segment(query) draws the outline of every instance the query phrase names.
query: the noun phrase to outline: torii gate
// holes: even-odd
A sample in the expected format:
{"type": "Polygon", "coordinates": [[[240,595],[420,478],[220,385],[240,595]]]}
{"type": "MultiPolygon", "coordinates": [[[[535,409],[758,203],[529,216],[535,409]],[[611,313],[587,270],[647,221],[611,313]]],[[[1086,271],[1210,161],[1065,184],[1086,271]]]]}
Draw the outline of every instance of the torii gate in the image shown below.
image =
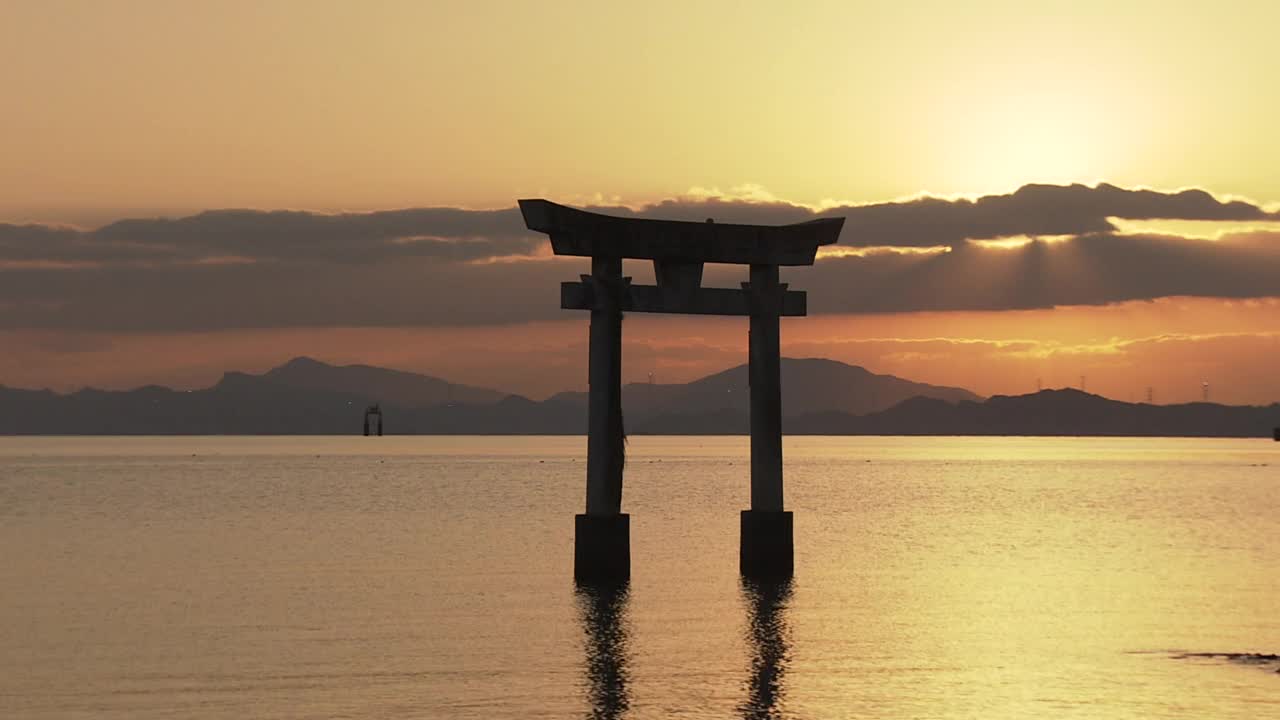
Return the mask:
{"type": "Polygon", "coordinates": [[[582,580],[617,579],[629,577],[629,516],[621,511],[623,457],[621,411],[621,321],[623,311],[750,316],[749,353],[751,457],[751,508],[741,512],[740,572],[749,576],[791,576],[793,569],[793,517],[783,506],[779,317],[806,315],[806,295],[779,282],[779,266],[813,265],[818,247],[836,242],[845,219],[825,218],[783,227],[623,218],[578,210],[541,199],[523,199],[518,203],[528,229],[549,235],[555,255],[592,257],[592,274],[561,284],[561,308],[590,310],[588,437],[586,511],[575,518],[575,578],[582,580]],[[704,262],[750,265],[749,280],[737,288],[701,288],[704,262]],[[634,285],[622,273],[623,258],[653,260],[657,286],[634,285]]]}

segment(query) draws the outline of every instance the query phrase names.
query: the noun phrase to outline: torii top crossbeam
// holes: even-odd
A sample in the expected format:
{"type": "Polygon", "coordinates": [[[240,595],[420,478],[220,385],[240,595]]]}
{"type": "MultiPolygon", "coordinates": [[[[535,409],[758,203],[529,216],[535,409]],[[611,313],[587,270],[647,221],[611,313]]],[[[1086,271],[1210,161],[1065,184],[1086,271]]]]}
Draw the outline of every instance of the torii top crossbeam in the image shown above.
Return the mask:
{"type": "Polygon", "coordinates": [[[796,266],[814,264],[817,247],[837,242],[844,218],[824,218],[790,225],[772,226],[627,218],[594,213],[557,204],[544,199],[521,199],[519,205],[528,229],[549,235],[556,255],[608,257],[706,263],[754,264],[796,266]]]}

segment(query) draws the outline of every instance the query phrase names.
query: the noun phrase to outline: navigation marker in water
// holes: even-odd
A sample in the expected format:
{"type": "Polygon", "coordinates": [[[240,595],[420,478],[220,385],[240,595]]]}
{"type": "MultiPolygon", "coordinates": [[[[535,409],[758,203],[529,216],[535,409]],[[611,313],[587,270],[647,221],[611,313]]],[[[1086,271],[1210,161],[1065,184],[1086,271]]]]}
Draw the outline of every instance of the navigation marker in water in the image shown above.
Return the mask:
{"type": "Polygon", "coordinates": [[[575,577],[580,580],[629,578],[629,516],[621,511],[625,437],[621,409],[621,324],[623,311],[750,316],[749,353],[751,455],[751,508],[741,513],[740,571],[747,576],[791,576],[793,569],[793,515],[783,509],[779,317],[806,315],[806,295],[779,282],[779,266],[813,265],[818,247],[836,242],[845,219],[829,217],[783,227],[623,218],[582,211],[537,198],[518,201],[527,228],[549,235],[555,255],[592,257],[592,274],[561,284],[561,308],[590,310],[588,434],[586,512],[575,517],[575,577]],[[749,265],[749,281],[736,288],[703,288],[701,284],[705,262],[749,265]],[[622,273],[623,258],[654,261],[656,286],[633,285],[622,273]]]}
{"type": "Polygon", "coordinates": [[[364,414],[363,432],[364,436],[370,436],[371,432],[371,420],[376,419],[376,436],[383,436],[383,416],[379,404],[375,403],[367,407],[364,414]]]}

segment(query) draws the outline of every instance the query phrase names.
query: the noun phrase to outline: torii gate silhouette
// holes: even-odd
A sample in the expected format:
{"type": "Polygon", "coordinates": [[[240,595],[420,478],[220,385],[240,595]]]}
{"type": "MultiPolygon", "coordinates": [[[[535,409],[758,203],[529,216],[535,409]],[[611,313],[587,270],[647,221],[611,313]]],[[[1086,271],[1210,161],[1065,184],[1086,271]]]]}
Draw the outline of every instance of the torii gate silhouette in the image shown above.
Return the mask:
{"type": "Polygon", "coordinates": [[[791,576],[793,569],[793,517],[783,506],[779,317],[806,315],[806,295],[779,282],[779,266],[813,265],[818,247],[836,242],[845,218],[824,218],[783,227],[624,218],[579,210],[540,199],[521,199],[518,203],[528,229],[549,235],[555,255],[592,257],[592,273],[561,285],[561,308],[590,310],[588,440],[586,511],[575,518],[575,578],[588,581],[623,579],[630,575],[629,516],[621,511],[623,468],[623,435],[621,411],[621,321],[623,311],[750,316],[749,351],[751,458],[751,508],[741,512],[740,572],[748,576],[791,576]],[[704,262],[750,265],[749,280],[737,288],[701,288],[704,262]],[[634,285],[622,273],[623,258],[653,260],[657,286],[634,285]]]}

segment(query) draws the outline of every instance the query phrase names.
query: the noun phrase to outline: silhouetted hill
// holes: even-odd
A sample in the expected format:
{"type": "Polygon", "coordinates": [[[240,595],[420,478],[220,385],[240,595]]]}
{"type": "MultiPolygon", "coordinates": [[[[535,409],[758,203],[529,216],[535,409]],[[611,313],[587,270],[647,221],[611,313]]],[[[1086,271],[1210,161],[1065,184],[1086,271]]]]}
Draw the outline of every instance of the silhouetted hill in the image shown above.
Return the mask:
{"type": "Polygon", "coordinates": [[[914,398],[882,412],[859,416],[836,413],[813,414],[785,419],[784,431],[794,434],[943,435],[1086,436],[1137,436],[1268,437],[1280,421],[1280,403],[1267,406],[1230,406],[1208,403],[1157,405],[1116,401],[1069,388],[1018,396],[995,396],[983,402],[950,403],[926,398],[914,398]]]}
{"type": "Polygon", "coordinates": [[[570,413],[550,404],[531,413],[526,407],[531,401],[491,390],[450,383],[430,376],[358,365],[337,367],[308,358],[298,358],[260,375],[229,371],[211,388],[183,392],[151,385],[131,391],[82,390],[68,395],[0,387],[0,434],[350,434],[362,429],[364,407],[373,402],[382,402],[389,433],[461,433],[530,432],[525,428],[545,425],[551,433],[577,432],[586,423],[568,424],[570,413]]]}
{"type": "Polygon", "coordinates": [[[428,407],[450,403],[491,404],[501,401],[507,394],[498,391],[457,384],[426,375],[362,365],[333,366],[310,358],[298,357],[264,374],[261,379],[280,385],[302,390],[321,391],[339,390],[343,392],[368,398],[392,398],[397,405],[403,407],[428,407]]]}
{"type": "Polygon", "coordinates": [[[214,388],[187,392],[151,387],[125,392],[117,392],[88,389],[67,395],[0,388],[0,434],[306,434],[331,432],[363,407],[363,398],[337,393],[316,393],[260,382],[244,374],[230,374],[214,388]]]}
{"type": "MultiPolygon", "coordinates": [[[[1047,390],[1031,395],[994,397],[982,402],[966,401],[955,402],[916,396],[883,411],[861,415],[829,410],[783,417],[783,433],[795,435],[944,435],[1075,436],[1270,437],[1273,427],[1280,426],[1280,403],[1267,406],[1229,406],[1206,403],[1161,406],[1120,402],[1072,390],[1047,390]]],[[[744,411],[720,409],[693,413],[669,413],[647,419],[631,432],[650,434],[741,434],[749,432],[749,415],[744,411]]]]}
{"type": "MultiPolygon", "coordinates": [[[[781,374],[784,415],[790,416],[833,411],[859,415],[886,409],[912,397],[921,396],[951,401],[980,400],[978,396],[964,389],[923,384],[888,375],[878,375],[859,367],[831,360],[781,358],[781,374]]],[[[686,384],[662,384],[630,383],[623,388],[623,405],[628,421],[638,428],[646,428],[658,419],[669,419],[672,415],[711,414],[726,418],[734,417],[728,411],[749,412],[748,366],[744,364],[686,384]]],[[[560,393],[554,399],[586,407],[587,393],[560,393]]]]}
{"type": "MultiPolygon", "coordinates": [[[[212,388],[184,392],[151,385],[130,391],[83,390],[63,396],[47,390],[23,390],[0,387],[0,434],[354,434],[360,431],[366,404],[380,402],[390,434],[581,434],[586,428],[585,393],[563,393],[541,402],[416,374],[359,365],[340,367],[300,357],[261,375],[229,372],[212,388]]],[[[828,360],[783,359],[784,431],[791,434],[957,435],[1109,435],[1266,437],[1280,422],[1280,404],[1258,407],[1196,403],[1162,406],[1119,402],[1073,390],[1050,390],[1024,396],[997,396],[983,401],[966,390],[920,384],[828,360]]],[[[624,391],[625,422],[630,433],[673,434],[739,434],[748,432],[746,367],[739,366],[684,385],[629,384],[624,391]]]]}

